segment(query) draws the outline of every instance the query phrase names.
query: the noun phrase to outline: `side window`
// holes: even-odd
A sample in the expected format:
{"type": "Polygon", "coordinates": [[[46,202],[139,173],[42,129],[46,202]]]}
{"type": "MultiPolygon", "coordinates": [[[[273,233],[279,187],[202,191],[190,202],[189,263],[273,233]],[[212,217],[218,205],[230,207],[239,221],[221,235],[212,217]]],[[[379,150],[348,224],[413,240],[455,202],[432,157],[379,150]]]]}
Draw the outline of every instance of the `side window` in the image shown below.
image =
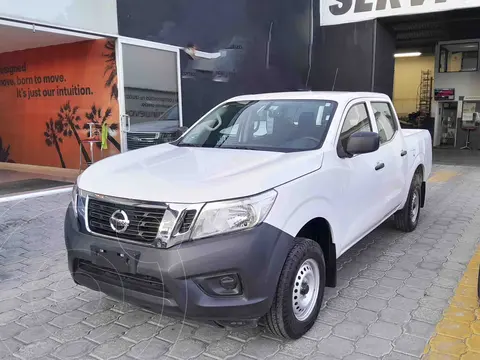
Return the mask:
{"type": "Polygon", "coordinates": [[[346,149],[347,145],[348,138],[353,134],[359,132],[367,131],[372,131],[372,128],[366,105],[365,103],[361,103],[355,105],[350,108],[345,118],[341,132],[340,137],[340,142],[344,150],[346,149]]]}
{"type": "Polygon", "coordinates": [[[395,133],[398,129],[396,120],[393,114],[394,114],[389,104],[384,102],[373,102],[371,103],[380,138],[380,143],[382,144],[392,139],[395,133]]]}

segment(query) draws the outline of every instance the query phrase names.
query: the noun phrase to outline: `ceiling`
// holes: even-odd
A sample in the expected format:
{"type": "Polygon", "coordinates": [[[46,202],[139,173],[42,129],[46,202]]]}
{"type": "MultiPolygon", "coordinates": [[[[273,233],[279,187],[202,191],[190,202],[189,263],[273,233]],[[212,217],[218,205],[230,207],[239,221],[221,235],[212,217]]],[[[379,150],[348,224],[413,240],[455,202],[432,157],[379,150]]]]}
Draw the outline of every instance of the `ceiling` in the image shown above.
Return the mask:
{"type": "Polygon", "coordinates": [[[387,26],[394,34],[396,38],[396,44],[397,50],[408,51],[419,51],[425,54],[433,54],[435,49],[435,45],[440,41],[462,40],[480,38],[480,8],[473,8],[469,9],[414,15],[379,19],[379,21],[387,26]]]}
{"type": "Polygon", "coordinates": [[[42,28],[37,28],[34,33],[31,26],[27,28],[21,27],[16,27],[0,24],[0,53],[22,50],[31,48],[44,47],[54,45],[83,41],[92,37],[74,36],[68,34],[52,33],[47,31],[42,28]]]}

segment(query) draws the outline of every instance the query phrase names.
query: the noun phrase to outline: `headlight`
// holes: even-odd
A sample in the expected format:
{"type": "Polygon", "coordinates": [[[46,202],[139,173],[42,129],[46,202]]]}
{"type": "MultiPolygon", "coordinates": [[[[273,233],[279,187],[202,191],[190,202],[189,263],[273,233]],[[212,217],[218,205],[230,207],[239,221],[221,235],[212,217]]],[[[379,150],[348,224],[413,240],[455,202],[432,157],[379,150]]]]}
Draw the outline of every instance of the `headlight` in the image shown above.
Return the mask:
{"type": "Polygon", "coordinates": [[[197,239],[224,233],[247,229],[251,228],[263,222],[267,216],[276,198],[277,193],[274,189],[261,194],[246,198],[235,200],[211,203],[207,203],[201,211],[196,221],[192,234],[192,239],[197,239]]]}

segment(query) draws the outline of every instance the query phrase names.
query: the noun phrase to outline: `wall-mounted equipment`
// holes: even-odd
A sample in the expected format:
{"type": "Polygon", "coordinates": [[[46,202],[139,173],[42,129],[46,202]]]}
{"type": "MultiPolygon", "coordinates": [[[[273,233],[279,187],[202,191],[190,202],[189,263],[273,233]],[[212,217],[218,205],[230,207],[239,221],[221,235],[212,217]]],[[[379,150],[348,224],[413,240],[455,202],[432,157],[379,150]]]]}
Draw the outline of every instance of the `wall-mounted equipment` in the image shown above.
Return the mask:
{"type": "Polygon", "coordinates": [[[434,100],[437,101],[442,101],[455,100],[455,89],[453,88],[435,88],[434,91],[434,100]]]}

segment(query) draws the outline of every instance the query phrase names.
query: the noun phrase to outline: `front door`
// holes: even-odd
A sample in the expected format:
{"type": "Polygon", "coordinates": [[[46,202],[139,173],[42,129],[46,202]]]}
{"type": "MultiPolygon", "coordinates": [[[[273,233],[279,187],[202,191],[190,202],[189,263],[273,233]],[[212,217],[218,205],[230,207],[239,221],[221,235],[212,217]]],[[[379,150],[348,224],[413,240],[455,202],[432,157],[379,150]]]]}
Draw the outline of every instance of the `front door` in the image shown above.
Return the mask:
{"type": "Polygon", "coordinates": [[[182,126],[181,109],[179,98],[179,52],[175,47],[130,39],[119,39],[120,52],[121,76],[122,80],[118,95],[121,100],[122,151],[132,150],[175,140],[179,133],[179,127],[182,126]]]}
{"type": "Polygon", "coordinates": [[[353,134],[359,132],[370,132],[374,130],[373,122],[365,100],[349,104],[345,113],[337,146],[338,159],[335,167],[338,181],[337,185],[340,189],[339,197],[335,203],[337,213],[342,215],[342,231],[337,238],[341,241],[337,244],[340,254],[359,240],[359,235],[366,235],[380,221],[378,213],[382,205],[382,196],[384,192],[382,182],[383,169],[379,167],[380,155],[377,151],[370,153],[356,155],[352,157],[344,156],[348,139],[353,134]]]}

